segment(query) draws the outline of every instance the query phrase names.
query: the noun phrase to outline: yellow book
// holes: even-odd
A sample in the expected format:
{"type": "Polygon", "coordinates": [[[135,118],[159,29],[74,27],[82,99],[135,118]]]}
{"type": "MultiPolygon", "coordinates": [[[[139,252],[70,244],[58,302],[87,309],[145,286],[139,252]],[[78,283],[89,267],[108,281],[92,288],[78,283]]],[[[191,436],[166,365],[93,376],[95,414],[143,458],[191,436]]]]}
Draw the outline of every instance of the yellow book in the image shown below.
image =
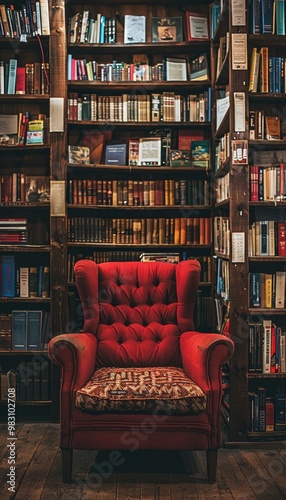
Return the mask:
{"type": "Polygon", "coordinates": [[[265,274],[265,307],[267,308],[271,308],[272,306],[272,274],[265,274]]]}

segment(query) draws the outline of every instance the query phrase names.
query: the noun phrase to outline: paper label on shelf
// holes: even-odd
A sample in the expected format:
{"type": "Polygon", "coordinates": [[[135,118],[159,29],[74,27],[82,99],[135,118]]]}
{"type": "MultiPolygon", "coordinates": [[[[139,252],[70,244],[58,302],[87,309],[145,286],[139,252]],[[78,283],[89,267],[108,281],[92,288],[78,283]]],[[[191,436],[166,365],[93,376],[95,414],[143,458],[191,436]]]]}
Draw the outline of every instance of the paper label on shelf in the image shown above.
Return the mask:
{"type": "Polygon", "coordinates": [[[243,232],[233,232],[232,235],[232,263],[244,263],[245,261],[245,233],[243,232]]]}
{"type": "Polygon", "coordinates": [[[65,212],[65,181],[51,181],[50,190],[50,215],[53,216],[60,216],[64,217],[66,213],[65,212]]]}
{"type": "Polygon", "coordinates": [[[232,26],[245,26],[246,24],[246,11],[245,0],[232,0],[231,5],[232,22],[232,26]]]}
{"type": "Polygon", "coordinates": [[[64,132],[64,98],[60,97],[51,97],[50,100],[50,132],[64,132]]]}
{"type": "Polygon", "coordinates": [[[245,70],[248,68],[247,63],[247,34],[243,33],[232,33],[232,70],[245,70]]]}
{"type": "Polygon", "coordinates": [[[245,130],[245,93],[243,92],[234,92],[234,128],[235,132],[244,132],[245,130]]]}

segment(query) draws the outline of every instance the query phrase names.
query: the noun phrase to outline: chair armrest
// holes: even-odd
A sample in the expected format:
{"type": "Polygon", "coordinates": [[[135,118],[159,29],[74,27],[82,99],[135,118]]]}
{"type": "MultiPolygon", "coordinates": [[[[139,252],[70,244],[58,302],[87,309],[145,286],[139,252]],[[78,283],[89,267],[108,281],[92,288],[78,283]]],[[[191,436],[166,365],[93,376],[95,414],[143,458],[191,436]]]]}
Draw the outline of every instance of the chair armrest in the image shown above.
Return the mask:
{"type": "Polygon", "coordinates": [[[90,333],[79,333],[77,334],[61,334],[51,339],[48,346],[48,355],[53,362],[62,368],[61,391],[75,391],[84,385],[91,377],[95,370],[96,359],[97,341],[96,337],[90,333]]]}
{"type": "Polygon", "coordinates": [[[221,370],[222,364],[226,362],[231,356],[234,349],[234,345],[232,340],[222,335],[213,333],[202,333],[191,331],[182,334],[180,338],[180,346],[184,370],[187,376],[190,378],[206,392],[217,390],[221,390],[221,370]]]}

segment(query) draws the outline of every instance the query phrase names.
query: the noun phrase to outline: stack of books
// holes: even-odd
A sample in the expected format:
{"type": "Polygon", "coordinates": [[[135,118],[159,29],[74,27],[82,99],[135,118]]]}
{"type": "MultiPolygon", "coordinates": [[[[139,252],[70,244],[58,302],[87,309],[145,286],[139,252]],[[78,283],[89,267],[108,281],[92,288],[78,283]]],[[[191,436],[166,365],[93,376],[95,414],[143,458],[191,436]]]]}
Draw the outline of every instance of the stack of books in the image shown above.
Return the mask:
{"type": "Polygon", "coordinates": [[[22,244],[28,242],[28,224],[26,218],[0,218],[0,244],[22,244]]]}

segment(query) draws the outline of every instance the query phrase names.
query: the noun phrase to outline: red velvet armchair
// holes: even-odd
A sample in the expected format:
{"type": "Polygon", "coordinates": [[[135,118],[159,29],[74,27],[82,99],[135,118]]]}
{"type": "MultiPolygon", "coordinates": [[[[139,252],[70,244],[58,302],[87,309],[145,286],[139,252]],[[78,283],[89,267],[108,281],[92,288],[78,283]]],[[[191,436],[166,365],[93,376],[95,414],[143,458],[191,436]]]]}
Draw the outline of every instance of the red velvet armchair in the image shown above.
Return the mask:
{"type": "Polygon", "coordinates": [[[73,449],[116,450],[156,449],[173,450],[207,450],[208,480],[213,483],[216,479],[217,451],[220,446],[221,397],[222,393],[221,368],[233,352],[233,342],[224,336],[210,333],[199,333],[194,330],[193,314],[200,273],[200,264],[194,260],[183,261],[178,264],[154,262],[115,262],[98,264],[89,260],[81,260],[75,264],[75,276],[84,314],[84,324],[82,332],[74,334],[62,334],[55,337],[49,342],[49,355],[52,361],[61,367],[60,415],[63,482],[71,482],[73,449]]]}

